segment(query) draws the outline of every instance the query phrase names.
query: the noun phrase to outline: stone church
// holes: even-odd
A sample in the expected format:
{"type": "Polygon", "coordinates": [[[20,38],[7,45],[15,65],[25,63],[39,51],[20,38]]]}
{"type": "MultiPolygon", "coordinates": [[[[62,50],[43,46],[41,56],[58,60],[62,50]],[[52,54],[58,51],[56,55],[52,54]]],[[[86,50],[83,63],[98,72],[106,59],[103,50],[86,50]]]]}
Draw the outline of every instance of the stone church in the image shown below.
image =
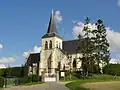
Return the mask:
{"type": "Polygon", "coordinates": [[[41,53],[33,53],[29,55],[25,64],[28,68],[28,75],[33,74],[37,74],[41,76],[43,75],[43,73],[47,76],[54,76],[58,73],[56,72],[64,72],[63,75],[61,74],[60,76],[64,76],[64,73],[69,70],[81,70],[81,62],[79,58],[80,56],[81,58],[81,54],[80,53],[76,51],[78,47],[78,42],[79,44],[78,40],[70,40],[64,41],[63,39],[57,32],[56,26],[54,18],[54,14],[52,11],[52,14],[51,14],[49,23],[47,32],[46,33],[46,34],[41,37],[42,47],[41,51],[39,52],[41,53]]]}

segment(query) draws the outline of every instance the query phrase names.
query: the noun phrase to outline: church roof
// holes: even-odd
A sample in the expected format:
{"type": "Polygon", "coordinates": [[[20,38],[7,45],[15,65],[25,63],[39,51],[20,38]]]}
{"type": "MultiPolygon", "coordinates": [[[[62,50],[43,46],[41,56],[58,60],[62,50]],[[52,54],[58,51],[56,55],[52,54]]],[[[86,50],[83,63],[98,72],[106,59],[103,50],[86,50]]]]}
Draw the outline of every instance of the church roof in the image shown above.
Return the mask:
{"type": "Polygon", "coordinates": [[[31,63],[39,63],[40,59],[40,53],[31,53],[28,58],[26,63],[28,66],[33,64],[31,63]]]}
{"type": "Polygon", "coordinates": [[[63,41],[63,50],[68,53],[71,54],[75,54],[77,51],[79,43],[79,40],[77,39],[75,40],[63,41]]]}
{"type": "Polygon", "coordinates": [[[49,34],[53,33],[57,34],[57,32],[55,22],[53,12],[52,10],[52,15],[51,13],[49,24],[47,34],[49,34]]]}
{"type": "Polygon", "coordinates": [[[51,14],[49,23],[47,32],[42,38],[54,37],[55,36],[61,38],[57,33],[56,24],[55,23],[53,11],[52,10],[52,14],[51,14]]]}

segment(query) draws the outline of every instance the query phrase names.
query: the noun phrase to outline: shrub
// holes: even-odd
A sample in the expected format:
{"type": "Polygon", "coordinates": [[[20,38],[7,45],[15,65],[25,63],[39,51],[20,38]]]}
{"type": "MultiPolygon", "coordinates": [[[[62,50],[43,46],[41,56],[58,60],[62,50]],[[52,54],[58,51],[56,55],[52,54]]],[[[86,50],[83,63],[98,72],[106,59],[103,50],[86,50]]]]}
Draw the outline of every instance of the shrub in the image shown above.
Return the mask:
{"type": "Polygon", "coordinates": [[[39,76],[37,75],[31,75],[27,77],[29,78],[28,79],[31,81],[36,82],[40,81],[39,78],[39,76]]]}
{"type": "Polygon", "coordinates": [[[2,77],[0,77],[0,87],[3,87],[4,83],[4,78],[2,77]]]}
{"type": "Polygon", "coordinates": [[[35,75],[29,75],[31,76],[24,77],[20,79],[20,84],[23,84],[31,82],[37,82],[41,81],[41,76],[35,75]]]}
{"type": "Polygon", "coordinates": [[[105,67],[104,68],[103,70],[104,74],[107,74],[120,76],[120,64],[111,64],[105,67]]]}

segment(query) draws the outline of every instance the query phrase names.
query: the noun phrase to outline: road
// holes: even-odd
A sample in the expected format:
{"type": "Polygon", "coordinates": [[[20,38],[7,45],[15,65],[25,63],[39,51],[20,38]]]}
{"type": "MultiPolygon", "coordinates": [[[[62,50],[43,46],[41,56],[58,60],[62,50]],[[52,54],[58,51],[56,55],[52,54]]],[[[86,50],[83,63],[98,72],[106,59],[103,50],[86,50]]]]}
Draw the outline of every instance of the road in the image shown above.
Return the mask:
{"type": "Polygon", "coordinates": [[[39,84],[35,85],[25,86],[16,86],[7,88],[1,89],[0,90],[70,90],[68,88],[64,86],[64,84],[54,82],[50,82],[48,83],[39,84]]]}

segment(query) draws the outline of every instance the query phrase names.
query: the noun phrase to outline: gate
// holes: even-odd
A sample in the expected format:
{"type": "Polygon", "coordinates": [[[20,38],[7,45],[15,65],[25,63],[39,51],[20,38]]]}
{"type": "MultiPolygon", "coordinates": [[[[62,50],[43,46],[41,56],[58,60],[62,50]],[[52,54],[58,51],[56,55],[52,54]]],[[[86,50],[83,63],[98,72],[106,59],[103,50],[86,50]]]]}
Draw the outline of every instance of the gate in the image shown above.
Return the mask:
{"type": "Polygon", "coordinates": [[[45,82],[56,82],[57,81],[57,77],[56,74],[46,73],[45,72],[42,76],[42,81],[45,82]]]}
{"type": "Polygon", "coordinates": [[[19,81],[21,79],[17,78],[7,78],[5,79],[4,80],[4,88],[6,84],[7,87],[18,85],[20,84],[19,81]],[[17,83],[17,81],[18,81],[18,82],[17,83]]]}

